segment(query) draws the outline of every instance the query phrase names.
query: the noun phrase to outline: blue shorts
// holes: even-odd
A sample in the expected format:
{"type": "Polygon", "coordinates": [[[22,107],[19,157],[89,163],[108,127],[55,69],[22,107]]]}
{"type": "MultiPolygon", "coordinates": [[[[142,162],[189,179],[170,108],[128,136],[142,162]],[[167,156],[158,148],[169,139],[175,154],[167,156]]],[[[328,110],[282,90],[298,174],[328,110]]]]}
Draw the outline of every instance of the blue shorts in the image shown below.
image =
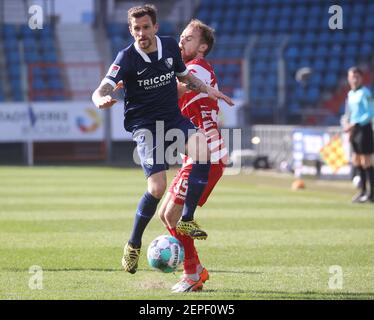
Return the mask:
{"type": "Polygon", "coordinates": [[[169,164],[174,164],[178,161],[182,162],[179,153],[185,153],[185,145],[189,137],[196,132],[197,129],[190,120],[180,115],[172,122],[157,122],[154,126],[136,129],[133,133],[133,139],[137,144],[137,151],[140,161],[140,163],[147,178],[153,174],[169,169],[169,164]]]}

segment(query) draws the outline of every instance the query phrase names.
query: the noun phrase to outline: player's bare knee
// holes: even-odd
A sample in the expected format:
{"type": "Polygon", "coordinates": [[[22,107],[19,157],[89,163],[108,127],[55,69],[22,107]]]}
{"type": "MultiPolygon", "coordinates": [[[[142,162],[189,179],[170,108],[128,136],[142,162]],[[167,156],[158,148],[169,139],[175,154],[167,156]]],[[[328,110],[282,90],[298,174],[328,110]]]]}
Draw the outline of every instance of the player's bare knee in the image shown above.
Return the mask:
{"type": "Polygon", "coordinates": [[[163,196],[165,192],[166,188],[166,179],[165,179],[161,176],[156,179],[154,178],[148,180],[148,192],[152,194],[152,196],[158,199],[161,199],[163,196]]]}

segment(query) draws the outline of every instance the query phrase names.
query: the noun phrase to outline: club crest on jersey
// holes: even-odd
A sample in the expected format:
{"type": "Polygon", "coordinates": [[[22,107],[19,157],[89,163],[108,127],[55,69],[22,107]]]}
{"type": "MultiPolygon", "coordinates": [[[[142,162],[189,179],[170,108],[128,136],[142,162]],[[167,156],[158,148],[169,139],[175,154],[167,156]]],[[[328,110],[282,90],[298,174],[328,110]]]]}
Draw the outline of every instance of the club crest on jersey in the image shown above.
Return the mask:
{"type": "Polygon", "coordinates": [[[165,62],[166,66],[170,69],[172,68],[173,64],[173,59],[174,58],[170,57],[166,59],[165,62]]]}
{"type": "Polygon", "coordinates": [[[112,64],[108,71],[107,76],[114,77],[116,77],[120,69],[120,66],[116,65],[117,64],[112,64]]]}

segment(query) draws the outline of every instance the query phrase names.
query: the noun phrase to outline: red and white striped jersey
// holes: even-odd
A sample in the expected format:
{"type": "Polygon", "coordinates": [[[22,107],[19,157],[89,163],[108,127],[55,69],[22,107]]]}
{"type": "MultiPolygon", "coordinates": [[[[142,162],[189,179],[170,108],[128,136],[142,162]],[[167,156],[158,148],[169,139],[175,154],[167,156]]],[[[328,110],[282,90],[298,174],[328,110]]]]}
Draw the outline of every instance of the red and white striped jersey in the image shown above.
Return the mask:
{"type": "MultiPolygon", "coordinates": [[[[214,163],[222,162],[226,163],[228,153],[226,148],[225,148],[223,139],[218,129],[218,116],[219,110],[218,103],[212,99],[205,93],[198,93],[194,91],[188,91],[178,100],[179,107],[183,115],[191,120],[195,126],[205,131],[208,138],[208,144],[211,154],[211,162],[214,163]]],[[[204,59],[194,59],[185,64],[191,73],[206,84],[218,89],[217,80],[212,66],[204,59]]]]}

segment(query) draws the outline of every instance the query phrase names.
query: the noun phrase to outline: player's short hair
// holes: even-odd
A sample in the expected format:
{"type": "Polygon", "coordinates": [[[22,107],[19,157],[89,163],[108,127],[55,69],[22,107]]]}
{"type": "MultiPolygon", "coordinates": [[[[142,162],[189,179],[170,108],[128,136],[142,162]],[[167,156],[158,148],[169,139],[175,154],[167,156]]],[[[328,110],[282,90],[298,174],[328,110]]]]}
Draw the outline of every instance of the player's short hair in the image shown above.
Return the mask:
{"type": "Polygon", "coordinates": [[[202,43],[207,44],[208,47],[204,53],[204,56],[208,55],[208,54],[211,50],[215,42],[215,36],[214,34],[215,30],[201,21],[197,19],[192,19],[186,27],[186,28],[191,27],[200,31],[201,35],[201,39],[202,43]]]}
{"type": "Polygon", "coordinates": [[[157,10],[155,6],[151,4],[146,4],[142,6],[137,6],[133,7],[128,10],[128,23],[130,27],[131,25],[131,19],[134,18],[138,18],[142,17],[146,15],[150,16],[151,19],[153,24],[156,24],[157,20],[157,10]]]}
{"type": "Polygon", "coordinates": [[[363,72],[361,68],[360,70],[360,68],[356,66],[353,66],[348,69],[348,73],[357,73],[362,76],[363,76],[363,72]]]}

